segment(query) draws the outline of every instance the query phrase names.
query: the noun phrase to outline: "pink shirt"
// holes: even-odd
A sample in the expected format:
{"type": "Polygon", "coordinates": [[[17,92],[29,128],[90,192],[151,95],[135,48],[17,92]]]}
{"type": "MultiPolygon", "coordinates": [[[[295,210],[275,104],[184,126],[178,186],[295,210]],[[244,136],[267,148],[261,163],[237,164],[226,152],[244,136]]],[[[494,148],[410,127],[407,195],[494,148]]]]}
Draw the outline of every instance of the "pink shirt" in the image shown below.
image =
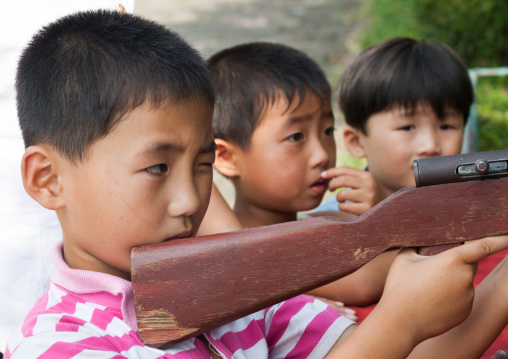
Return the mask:
{"type": "MultiPolygon", "coordinates": [[[[51,253],[56,268],[47,293],[41,297],[25,319],[20,329],[9,342],[5,355],[5,359],[46,358],[56,359],[73,358],[188,358],[210,358],[208,351],[202,342],[193,338],[163,350],[145,346],[138,337],[131,282],[103,273],[70,269],[63,260],[61,242],[51,253]]],[[[340,336],[353,322],[341,316],[333,309],[322,302],[306,296],[299,296],[222,326],[205,334],[213,349],[224,358],[321,358],[325,356],[340,336]]]]}

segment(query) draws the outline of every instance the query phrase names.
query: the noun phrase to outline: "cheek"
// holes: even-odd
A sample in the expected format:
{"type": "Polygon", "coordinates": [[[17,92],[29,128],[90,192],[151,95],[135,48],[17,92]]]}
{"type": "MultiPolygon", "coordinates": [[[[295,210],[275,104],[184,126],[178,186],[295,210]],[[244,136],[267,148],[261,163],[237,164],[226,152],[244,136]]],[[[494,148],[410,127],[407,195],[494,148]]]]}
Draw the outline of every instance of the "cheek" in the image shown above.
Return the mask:
{"type": "Polygon", "coordinates": [[[269,147],[264,148],[266,149],[253,151],[249,156],[243,159],[246,164],[244,167],[244,174],[251,182],[262,181],[271,178],[278,177],[286,161],[287,154],[279,148],[269,147]]]}
{"type": "Polygon", "coordinates": [[[273,161],[269,161],[251,166],[249,172],[242,180],[243,192],[254,201],[272,201],[275,197],[280,198],[282,194],[287,194],[292,192],[291,188],[294,187],[294,184],[300,177],[294,174],[294,172],[290,171],[288,164],[283,161],[278,162],[274,159],[273,161]],[[290,180],[293,176],[294,180],[290,180]]]}
{"type": "Polygon", "coordinates": [[[67,201],[69,212],[73,215],[86,219],[94,220],[94,218],[99,217],[102,210],[107,210],[112,203],[108,200],[105,204],[102,198],[115,198],[116,193],[113,192],[106,183],[99,178],[84,175],[74,179],[71,187],[64,188],[65,196],[72,199],[67,201]]]}
{"type": "Polygon", "coordinates": [[[366,156],[369,168],[372,166],[390,172],[399,167],[398,161],[399,163],[404,156],[407,151],[396,144],[387,141],[387,142],[376,144],[375,143],[370,145],[366,152],[367,156],[366,156]],[[389,142],[392,145],[388,145],[389,142]]]}
{"type": "Polygon", "coordinates": [[[306,172],[305,162],[299,157],[295,156],[277,164],[277,166],[266,169],[269,174],[269,177],[262,180],[264,181],[259,183],[261,190],[266,192],[271,198],[278,198],[281,200],[289,200],[299,195],[304,187],[306,189],[306,182],[308,179],[308,175],[306,172]]]}
{"type": "Polygon", "coordinates": [[[279,145],[271,147],[267,146],[261,151],[254,152],[248,157],[243,160],[248,161],[249,165],[244,167],[245,171],[242,180],[244,186],[244,190],[251,192],[253,196],[276,196],[280,197],[283,194],[294,195],[294,188],[299,188],[302,182],[306,181],[305,174],[305,160],[303,155],[290,146],[279,145]]]}
{"type": "Polygon", "coordinates": [[[375,177],[380,178],[385,182],[396,183],[402,181],[407,181],[408,176],[413,174],[411,164],[411,153],[402,148],[392,147],[384,147],[386,148],[381,148],[367,159],[368,167],[375,177]]]}
{"type": "Polygon", "coordinates": [[[197,194],[199,198],[200,202],[200,207],[197,213],[197,219],[201,222],[207,210],[211,195],[212,184],[213,180],[213,173],[210,169],[210,173],[205,173],[197,177],[196,182],[197,194]]]}
{"type": "Polygon", "coordinates": [[[272,153],[274,156],[267,157],[265,169],[266,173],[269,173],[271,178],[277,181],[281,185],[289,187],[293,184],[297,184],[305,179],[304,175],[309,165],[309,160],[308,155],[303,151],[292,147],[294,146],[280,146],[277,151],[272,153]]]}
{"type": "Polygon", "coordinates": [[[332,168],[337,166],[337,153],[335,149],[333,152],[329,152],[329,160],[327,168],[332,168]]]}
{"type": "Polygon", "coordinates": [[[461,153],[462,145],[462,134],[458,135],[458,134],[452,136],[448,136],[448,138],[444,138],[442,141],[442,156],[454,155],[459,154],[461,153]]]}

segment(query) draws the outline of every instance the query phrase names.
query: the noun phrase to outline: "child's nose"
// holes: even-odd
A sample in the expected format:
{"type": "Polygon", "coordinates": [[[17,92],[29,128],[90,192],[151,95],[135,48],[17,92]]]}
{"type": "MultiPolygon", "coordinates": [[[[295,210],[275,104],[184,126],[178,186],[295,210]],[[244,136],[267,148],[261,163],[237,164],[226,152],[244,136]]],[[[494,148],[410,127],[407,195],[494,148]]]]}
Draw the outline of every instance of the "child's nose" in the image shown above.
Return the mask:
{"type": "Polygon", "coordinates": [[[196,184],[192,176],[187,176],[188,178],[182,179],[179,183],[178,187],[173,190],[170,196],[168,208],[168,211],[171,216],[174,217],[190,216],[196,213],[199,209],[200,205],[200,201],[198,192],[196,184]]]}
{"type": "Polygon", "coordinates": [[[438,131],[429,129],[420,133],[418,144],[418,157],[433,157],[441,155],[441,145],[439,136],[438,131]]]}
{"type": "Polygon", "coordinates": [[[330,155],[326,148],[321,142],[317,141],[316,141],[315,145],[312,151],[311,163],[311,167],[314,168],[319,167],[323,167],[323,168],[329,163],[330,159],[330,155]]]}

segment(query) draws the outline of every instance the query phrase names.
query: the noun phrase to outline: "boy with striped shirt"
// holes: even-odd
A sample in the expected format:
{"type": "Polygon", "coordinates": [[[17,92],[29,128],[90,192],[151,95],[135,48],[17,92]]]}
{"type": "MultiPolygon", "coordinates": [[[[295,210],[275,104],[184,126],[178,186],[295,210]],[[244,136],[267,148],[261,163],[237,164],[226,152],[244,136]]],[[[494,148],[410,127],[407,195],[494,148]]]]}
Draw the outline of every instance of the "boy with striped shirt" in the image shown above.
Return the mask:
{"type": "MultiPolygon", "coordinates": [[[[17,74],[18,112],[26,148],[22,161],[22,175],[25,189],[41,205],[56,212],[62,227],[63,241],[52,251],[56,269],[47,293],[38,301],[8,345],[6,358],[276,358],[283,357],[314,358],[365,357],[374,353],[379,357],[406,358],[418,343],[448,330],[468,317],[472,300],[473,263],[487,255],[482,249],[487,245],[495,251],[508,247],[508,241],[485,240],[458,248],[431,258],[417,258],[409,249],[397,257],[382,300],[370,317],[356,330],[354,324],[320,301],[299,296],[163,350],[145,346],[138,337],[130,277],[130,254],[132,247],[196,235],[207,208],[211,190],[215,145],[211,129],[214,95],[206,66],[197,53],[175,34],[152,22],[130,15],[100,11],[74,14],[52,23],[37,34],[22,55],[17,74]],[[415,309],[414,304],[421,296],[427,300],[415,309]],[[454,305],[440,307],[436,304],[446,300],[454,305]]],[[[426,357],[419,350],[415,357],[426,357]]]]}

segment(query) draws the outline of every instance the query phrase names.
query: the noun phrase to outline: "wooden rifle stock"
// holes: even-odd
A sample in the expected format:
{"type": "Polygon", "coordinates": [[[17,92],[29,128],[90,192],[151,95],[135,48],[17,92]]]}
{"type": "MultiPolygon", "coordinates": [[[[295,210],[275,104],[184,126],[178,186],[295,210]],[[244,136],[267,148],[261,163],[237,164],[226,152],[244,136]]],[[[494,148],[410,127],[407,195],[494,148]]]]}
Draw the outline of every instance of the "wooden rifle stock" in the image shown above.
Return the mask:
{"type": "Polygon", "coordinates": [[[178,240],[134,248],[131,255],[131,271],[140,339],[147,345],[163,348],[212,329],[269,306],[336,280],[354,271],[385,250],[398,247],[421,247],[452,244],[490,236],[508,234],[508,177],[504,178],[445,184],[419,188],[413,187],[400,190],[358,218],[323,217],[221,234],[178,240]]]}

